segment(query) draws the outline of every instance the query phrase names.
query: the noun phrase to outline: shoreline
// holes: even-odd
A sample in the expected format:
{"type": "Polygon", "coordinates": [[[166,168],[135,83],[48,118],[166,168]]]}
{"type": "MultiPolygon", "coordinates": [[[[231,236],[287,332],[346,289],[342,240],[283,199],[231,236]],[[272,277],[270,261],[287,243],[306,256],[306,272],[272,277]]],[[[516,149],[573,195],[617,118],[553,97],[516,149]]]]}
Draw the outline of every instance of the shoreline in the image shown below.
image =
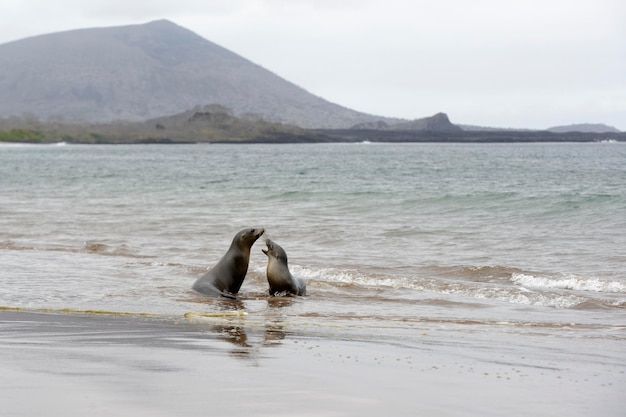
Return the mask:
{"type": "Polygon", "coordinates": [[[304,144],[327,143],[506,143],[587,143],[610,142],[621,143],[626,142],[626,132],[613,132],[595,133],[579,132],[557,133],[546,131],[416,131],[390,130],[343,129],[311,129],[299,134],[280,134],[255,137],[232,139],[204,139],[180,137],[150,137],[149,132],[141,139],[126,139],[112,138],[95,141],[91,140],[69,139],[52,140],[48,139],[34,140],[0,140],[0,144],[31,144],[52,145],[61,143],[70,144],[101,145],[113,145],[126,144],[143,145],[156,144],[169,145],[192,144],[304,144]]]}
{"type": "Polygon", "coordinates": [[[0,363],[3,412],[12,416],[29,416],[62,411],[66,416],[123,414],[167,416],[182,415],[241,415],[376,416],[386,412],[401,415],[492,416],[507,414],[586,416],[593,412],[608,416],[621,416],[626,364],[615,357],[617,348],[599,355],[596,344],[580,337],[573,348],[569,337],[545,339],[528,335],[521,339],[507,331],[493,331],[480,326],[426,327],[416,336],[417,344],[398,339],[375,339],[359,337],[359,323],[341,328],[317,318],[316,329],[278,326],[271,320],[260,323],[258,318],[228,317],[188,320],[181,318],[12,311],[0,311],[0,363]]]}

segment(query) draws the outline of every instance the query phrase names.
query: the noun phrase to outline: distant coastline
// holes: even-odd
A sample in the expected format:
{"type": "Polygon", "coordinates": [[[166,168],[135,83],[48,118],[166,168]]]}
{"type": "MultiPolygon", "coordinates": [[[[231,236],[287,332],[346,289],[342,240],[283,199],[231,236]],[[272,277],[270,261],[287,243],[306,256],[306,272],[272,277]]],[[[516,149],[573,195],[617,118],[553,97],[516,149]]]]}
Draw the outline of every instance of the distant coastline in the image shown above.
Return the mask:
{"type": "Polygon", "coordinates": [[[287,124],[269,121],[257,115],[236,116],[230,109],[215,104],[210,106],[198,107],[181,113],[138,122],[123,121],[104,123],[90,123],[83,121],[41,121],[35,116],[0,119],[0,142],[43,144],[64,142],[70,144],[180,144],[203,143],[304,143],[404,142],[481,143],[547,142],[581,142],[626,141],[626,132],[613,131],[595,132],[556,132],[548,130],[477,129],[465,130],[451,123],[444,113],[396,126],[378,124],[341,129],[309,129],[287,124]]]}
{"type": "Polygon", "coordinates": [[[399,143],[403,142],[414,143],[424,142],[455,143],[495,143],[538,142],[604,142],[609,141],[626,142],[626,132],[608,132],[600,133],[578,132],[558,133],[547,131],[514,131],[510,130],[441,132],[435,131],[397,131],[393,130],[383,131],[342,129],[344,130],[322,130],[318,131],[340,142],[394,142],[399,143]]]}
{"type": "Polygon", "coordinates": [[[165,145],[176,144],[292,144],[319,143],[531,143],[544,142],[548,143],[585,142],[626,142],[626,133],[583,133],[579,132],[557,133],[546,131],[485,131],[457,132],[374,130],[358,130],[343,129],[339,130],[307,130],[296,133],[281,133],[245,138],[225,138],[202,140],[196,140],[175,136],[171,138],[154,137],[132,138],[116,138],[108,140],[104,137],[99,137],[96,141],[93,136],[85,139],[61,137],[53,138],[43,138],[38,132],[20,137],[11,137],[0,135],[0,143],[27,144],[53,144],[57,143],[78,144],[161,144],[165,145]]]}

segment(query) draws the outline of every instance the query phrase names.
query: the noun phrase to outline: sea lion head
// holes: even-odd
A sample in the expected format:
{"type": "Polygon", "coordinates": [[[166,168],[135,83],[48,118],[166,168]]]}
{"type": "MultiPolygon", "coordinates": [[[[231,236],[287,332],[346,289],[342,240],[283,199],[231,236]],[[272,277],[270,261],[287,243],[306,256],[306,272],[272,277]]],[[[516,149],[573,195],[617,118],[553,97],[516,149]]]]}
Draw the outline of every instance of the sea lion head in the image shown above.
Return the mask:
{"type": "Polygon", "coordinates": [[[267,250],[262,248],[262,252],[269,258],[272,257],[277,259],[282,260],[287,264],[287,255],[283,248],[268,238],[266,241],[267,250]]]}
{"type": "Polygon", "coordinates": [[[265,231],[264,228],[250,228],[248,229],[244,229],[237,233],[234,239],[238,246],[244,248],[246,247],[249,248],[253,245],[260,236],[262,236],[265,231]]]}

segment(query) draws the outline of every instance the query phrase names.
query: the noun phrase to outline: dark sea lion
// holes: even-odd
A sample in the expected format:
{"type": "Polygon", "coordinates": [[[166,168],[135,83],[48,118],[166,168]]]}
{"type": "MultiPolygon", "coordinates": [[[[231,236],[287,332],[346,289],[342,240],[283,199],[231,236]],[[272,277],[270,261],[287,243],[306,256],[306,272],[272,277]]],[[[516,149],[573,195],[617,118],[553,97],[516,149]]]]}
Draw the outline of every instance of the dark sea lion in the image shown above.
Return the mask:
{"type": "Polygon", "coordinates": [[[217,297],[221,296],[229,298],[236,298],[233,294],[237,294],[243,282],[246,275],[249,263],[251,247],[264,232],[263,228],[252,228],[242,230],[236,234],[229,248],[222,258],[218,261],[216,265],[194,283],[192,287],[194,290],[203,294],[217,297]]]}
{"type": "Polygon", "coordinates": [[[295,277],[290,273],[288,266],[288,260],[287,255],[283,248],[269,239],[266,239],[267,250],[262,249],[262,252],[266,254],[268,258],[268,263],[266,273],[267,279],[270,286],[269,295],[285,294],[306,295],[306,284],[301,278],[295,277]]]}

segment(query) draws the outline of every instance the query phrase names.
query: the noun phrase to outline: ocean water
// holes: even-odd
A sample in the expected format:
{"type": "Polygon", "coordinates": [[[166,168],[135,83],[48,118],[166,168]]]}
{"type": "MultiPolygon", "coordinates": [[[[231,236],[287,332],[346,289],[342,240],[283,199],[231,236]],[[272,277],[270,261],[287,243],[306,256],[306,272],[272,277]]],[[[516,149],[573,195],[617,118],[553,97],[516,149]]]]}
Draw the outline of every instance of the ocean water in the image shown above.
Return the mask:
{"type": "Polygon", "coordinates": [[[552,144],[361,144],[297,145],[138,145],[132,146],[0,145],[0,311],[9,309],[0,316],[0,401],[11,415],[32,415],[59,409],[70,415],[128,413],[129,406],[139,415],[206,415],[207,401],[218,415],[446,415],[623,416],[626,380],[626,143],[552,144]],[[250,267],[238,301],[212,299],[192,292],[192,283],[220,259],[239,229],[259,226],[289,254],[291,273],[306,279],[307,297],[268,297],[262,238],[253,246],[250,267]],[[278,392],[292,399],[288,407],[278,392]]]}
{"type": "Polygon", "coordinates": [[[317,319],[355,321],[364,326],[386,327],[402,335],[423,322],[464,322],[558,329],[580,325],[598,337],[623,337],[626,326],[626,145],[619,143],[557,144],[391,144],[62,146],[0,145],[0,303],[1,307],[37,310],[99,310],[179,316],[189,312],[208,313],[234,308],[265,319],[277,315],[314,326],[317,319]],[[222,256],[237,230],[259,226],[289,254],[291,272],[307,281],[309,297],[273,299],[268,298],[262,237],[253,247],[249,271],[240,294],[245,300],[234,306],[206,299],[190,290],[191,284],[222,256]]]}

